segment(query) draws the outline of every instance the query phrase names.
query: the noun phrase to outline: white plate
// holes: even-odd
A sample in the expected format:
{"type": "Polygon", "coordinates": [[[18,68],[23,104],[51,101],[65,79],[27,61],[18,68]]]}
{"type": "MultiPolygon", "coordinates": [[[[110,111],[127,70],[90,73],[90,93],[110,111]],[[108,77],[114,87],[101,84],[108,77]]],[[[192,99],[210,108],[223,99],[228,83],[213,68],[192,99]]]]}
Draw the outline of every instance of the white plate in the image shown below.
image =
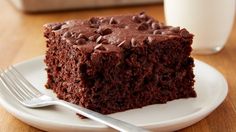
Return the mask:
{"type": "MultiPolygon", "coordinates": [[[[109,115],[115,118],[152,130],[171,131],[183,128],[191,125],[199,121],[205,117],[222,103],[226,96],[228,91],[227,83],[224,77],[216,70],[212,67],[200,61],[195,60],[195,64],[194,73],[196,77],[195,89],[197,93],[197,98],[182,99],[171,101],[166,104],[158,104],[149,106],[139,109],[130,110],[109,115]]],[[[106,131],[113,130],[104,125],[88,119],[81,119],[76,116],[75,113],[63,108],[58,106],[54,106],[45,108],[37,109],[32,109],[26,108],[21,105],[5,90],[1,84],[0,87],[0,102],[2,106],[9,112],[16,117],[26,123],[37,128],[48,131],[106,131]]],[[[41,91],[49,95],[56,96],[49,90],[47,90],[43,87],[47,79],[45,69],[44,71],[45,66],[43,62],[43,57],[40,57],[15,65],[20,72],[37,88],[41,91]]]]}

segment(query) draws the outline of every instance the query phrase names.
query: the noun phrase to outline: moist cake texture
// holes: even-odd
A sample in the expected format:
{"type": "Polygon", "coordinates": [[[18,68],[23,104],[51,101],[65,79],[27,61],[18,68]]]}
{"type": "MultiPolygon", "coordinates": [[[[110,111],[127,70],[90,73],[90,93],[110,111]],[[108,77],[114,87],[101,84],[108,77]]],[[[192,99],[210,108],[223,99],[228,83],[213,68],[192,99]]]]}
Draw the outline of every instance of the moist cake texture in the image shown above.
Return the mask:
{"type": "Polygon", "coordinates": [[[46,86],[54,91],[60,99],[67,101],[104,114],[108,114],[159,103],[165,103],[169,101],[181,98],[196,97],[196,93],[193,88],[194,82],[194,78],[193,69],[194,63],[193,59],[190,55],[192,49],[191,47],[193,35],[186,30],[178,27],[167,26],[142,12],[138,14],[104,17],[93,17],[87,20],[72,20],[59,23],[52,23],[44,25],[44,35],[46,38],[47,48],[45,60],[48,79],[46,86]]]}

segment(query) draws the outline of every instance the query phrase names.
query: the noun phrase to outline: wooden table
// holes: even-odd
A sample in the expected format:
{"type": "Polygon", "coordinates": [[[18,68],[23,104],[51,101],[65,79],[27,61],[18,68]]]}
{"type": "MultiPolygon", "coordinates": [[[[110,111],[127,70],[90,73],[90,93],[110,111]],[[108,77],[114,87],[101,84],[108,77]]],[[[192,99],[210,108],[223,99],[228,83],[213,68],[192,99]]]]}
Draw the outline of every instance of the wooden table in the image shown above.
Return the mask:
{"type": "MultiPolygon", "coordinates": [[[[57,21],[61,21],[69,19],[82,18],[88,18],[89,16],[121,14],[144,11],[153,16],[157,19],[164,21],[163,5],[149,5],[132,7],[114,8],[99,9],[93,10],[84,10],[61,12],[56,12],[37,14],[25,14],[14,9],[9,2],[2,0],[0,2],[0,67],[5,67],[12,64],[41,55],[45,54],[45,40],[43,37],[42,29],[42,25],[49,22],[57,21]]],[[[229,93],[225,101],[211,114],[206,118],[200,121],[200,122],[180,131],[210,131],[215,132],[236,131],[236,20],[234,27],[227,43],[224,49],[220,53],[212,55],[194,55],[194,57],[207,63],[213,66],[221,72],[225,76],[228,81],[229,87],[229,93]]],[[[18,131],[23,132],[27,131],[36,132],[41,131],[28,125],[20,121],[11,115],[0,106],[0,131],[4,131],[13,132],[18,131]]]]}

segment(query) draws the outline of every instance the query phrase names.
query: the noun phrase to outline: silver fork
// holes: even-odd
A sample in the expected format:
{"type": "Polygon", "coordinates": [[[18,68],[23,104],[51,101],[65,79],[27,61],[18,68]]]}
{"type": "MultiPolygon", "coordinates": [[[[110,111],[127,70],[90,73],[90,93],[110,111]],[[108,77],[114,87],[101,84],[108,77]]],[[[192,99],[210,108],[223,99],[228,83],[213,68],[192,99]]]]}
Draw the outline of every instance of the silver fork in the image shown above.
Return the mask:
{"type": "Polygon", "coordinates": [[[28,81],[24,78],[22,74],[17,71],[13,66],[11,66],[5,71],[4,71],[0,69],[0,78],[2,82],[9,92],[23,105],[30,108],[37,108],[44,107],[52,105],[58,105],[63,106],[69,109],[86,117],[96,121],[104,124],[119,131],[126,132],[146,132],[148,131],[144,129],[133,125],[123,121],[116,119],[110,117],[93,111],[77,105],[72,104],[62,100],[55,99],[42,93],[38,90],[28,81]]]}

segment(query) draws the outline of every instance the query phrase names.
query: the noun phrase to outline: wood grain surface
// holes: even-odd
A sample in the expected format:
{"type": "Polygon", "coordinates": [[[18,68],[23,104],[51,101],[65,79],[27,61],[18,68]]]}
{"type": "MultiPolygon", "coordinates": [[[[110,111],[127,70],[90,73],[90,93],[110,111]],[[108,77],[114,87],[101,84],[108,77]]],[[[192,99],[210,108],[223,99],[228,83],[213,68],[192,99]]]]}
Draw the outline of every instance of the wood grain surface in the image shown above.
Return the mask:
{"type": "MultiPolygon", "coordinates": [[[[44,55],[45,51],[45,39],[43,38],[42,25],[49,22],[62,21],[70,19],[83,19],[92,16],[117,15],[118,14],[134,13],[142,11],[146,11],[150,15],[161,21],[164,21],[163,5],[161,4],[152,5],[134,6],[114,8],[97,9],[57,12],[53,12],[34,14],[28,14],[17,11],[7,0],[0,0],[0,67],[6,67],[9,65],[41,55],[44,55]]],[[[193,125],[179,131],[186,132],[196,132],[200,131],[209,132],[236,132],[236,20],[234,26],[234,27],[225,47],[221,52],[213,55],[193,55],[194,57],[211,65],[220,71],[227,79],[229,86],[229,92],[225,101],[212,113],[208,117],[193,125]]],[[[28,125],[15,118],[0,106],[0,132],[23,132],[27,131],[32,132],[39,132],[41,131],[28,125]]],[[[215,31],[207,31],[210,33],[215,31]]]]}

